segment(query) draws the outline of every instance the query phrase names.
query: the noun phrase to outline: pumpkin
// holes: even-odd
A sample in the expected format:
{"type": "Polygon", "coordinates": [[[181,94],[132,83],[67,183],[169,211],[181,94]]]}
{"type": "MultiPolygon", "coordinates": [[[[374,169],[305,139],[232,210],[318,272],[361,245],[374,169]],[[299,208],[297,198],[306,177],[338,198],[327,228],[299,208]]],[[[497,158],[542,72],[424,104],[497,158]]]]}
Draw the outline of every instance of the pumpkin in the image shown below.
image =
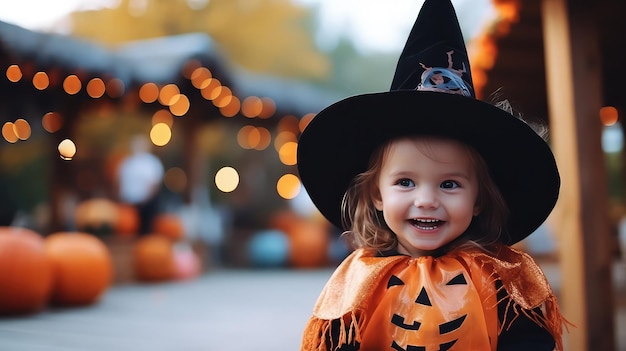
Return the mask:
{"type": "Polygon", "coordinates": [[[328,263],[329,234],[329,226],[325,223],[317,221],[305,220],[303,219],[293,223],[288,233],[289,245],[289,252],[288,261],[293,267],[300,268],[313,268],[323,266],[328,263]]]}
{"type": "Polygon", "coordinates": [[[139,231],[141,221],[138,210],[135,206],[128,204],[117,204],[117,219],[115,225],[115,234],[122,237],[132,237],[136,236],[139,231]]]}
{"type": "Polygon", "coordinates": [[[284,210],[275,213],[270,216],[269,223],[269,227],[273,229],[279,230],[286,233],[292,232],[297,223],[303,219],[292,210],[284,210]]]}
{"type": "Polygon", "coordinates": [[[150,282],[172,280],[175,274],[175,266],[173,244],[169,238],[159,234],[148,234],[137,240],[133,248],[133,264],[136,280],[150,282]]]}
{"type": "Polygon", "coordinates": [[[43,308],[48,302],[52,287],[52,271],[45,252],[43,237],[31,230],[25,228],[9,227],[0,227],[0,315],[33,313],[43,308]]]}
{"type": "Polygon", "coordinates": [[[180,280],[188,280],[196,278],[201,274],[202,268],[201,260],[190,245],[186,243],[174,246],[174,278],[180,280]]]}
{"type": "Polygon", "coordinates": [[[152,225],[152,229],[153,233],[157,233],[176,241],[181,239],[184,237],[185,233],[184,225],[180,217],[177,215],[169,213],[164,213],[156,216],[153,221],[152,225]]]}
{"type": "Polygon", "coordinates": [[[54,280],[52,302],[59,305],[85,305],[95,303],[111,285],[113,276],[113,265],[111,255],[107,247],[100,239],[89,233],[77,232],[56,232],[45,238],[45,246],[46,252],[52,263],[54,280]]]}
{"type": "Polygon", "coordinates": [[[75,223],[78,231],[94,234],[100,236],[108,235],[112,233],[118,221],[118,208],[117,204],[110,200],[105,198],[92,198],[79,203],[75,211],[75,223]]]}

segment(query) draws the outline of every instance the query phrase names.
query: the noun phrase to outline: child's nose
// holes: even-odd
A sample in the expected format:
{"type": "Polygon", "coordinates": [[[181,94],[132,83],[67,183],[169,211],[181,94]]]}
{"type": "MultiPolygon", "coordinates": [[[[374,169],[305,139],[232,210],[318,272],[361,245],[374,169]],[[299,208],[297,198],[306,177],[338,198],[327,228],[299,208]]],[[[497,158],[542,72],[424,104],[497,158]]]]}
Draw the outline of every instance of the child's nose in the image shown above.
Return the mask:
{"type": "Polygon", "coordinates": [[[429,187],[419,187],[416,191],[416,196],[414,202],[414,206],[421,208],[436,208],[439,204],[436,190],[432,189],[429,187]]]}

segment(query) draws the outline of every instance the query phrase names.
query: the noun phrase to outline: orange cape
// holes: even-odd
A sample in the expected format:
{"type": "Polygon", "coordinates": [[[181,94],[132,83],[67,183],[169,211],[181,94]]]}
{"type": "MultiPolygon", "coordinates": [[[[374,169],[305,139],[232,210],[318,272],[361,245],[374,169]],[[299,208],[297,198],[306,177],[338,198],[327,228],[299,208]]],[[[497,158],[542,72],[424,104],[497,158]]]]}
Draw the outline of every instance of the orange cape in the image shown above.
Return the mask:
{"type": "Polygon", "coordinates": [[[543,272],[530,256],[507,246],[499,246],[495,255],[490,255],[480,250],[456,251],[437,258],[428,256],[416,258],[400,255],[377,258],[375,250],[357,249],[336,269],[320,295],[304,332],[301,350],[320,351],[333,350],[344,344],[360,343],[360,350],[376,350],[392,348],[398,350],[445,350],[455,344],[463,349],[496,350],[498,334],[522,313],[539,325],[547,329],[554,338],[558,350],[562,350],[562,326],[567,322],[560,313],[555,296],[543,272]],[[504,321],[498,321],[496,281],[500,281],[511,299],[507,302],[514,305],[514,315],[505,315],[504,321]],[[331,342],[332,325],[339,325],[338,340],[331,342]]]}

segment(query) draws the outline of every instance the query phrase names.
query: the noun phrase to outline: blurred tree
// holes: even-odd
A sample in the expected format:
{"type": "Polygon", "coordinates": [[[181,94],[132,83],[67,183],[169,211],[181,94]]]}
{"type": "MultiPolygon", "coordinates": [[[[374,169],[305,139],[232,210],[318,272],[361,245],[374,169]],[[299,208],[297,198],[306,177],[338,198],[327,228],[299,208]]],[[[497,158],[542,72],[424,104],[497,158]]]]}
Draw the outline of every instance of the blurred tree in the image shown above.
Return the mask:
{"type": "Polygon", "coordinates": [[[41,151],[49,147],[41,139],[15,143],[9,146],[9,144],[0,145],[0,198],[2,202],[0,206],[0,225],[9,225],[18,213],[32,213],[37,206],[47,201],[47,194],[46,189],[50,186],[48,169],[50,161],[46,157],[46,153],[41,151]]]}
{"type": "Polygon", "coordinates": [[[328,88],[340,91],[347,95],[351,95],[374,92],[385,91],[389,89],[399,54],[398,53],[378,52],[373,52],[368,54],[364,54],[358,51],[352,42],[346,37],[342,37],[338,42],[337,46],[328,54],[332,64],[333,71],[325,86],[328,88]]]}
{"type": "Polygon", "coordinates": [[[313,39],[313,15],[311,11],[288,0],[121,0],[117,8],[72,13],[73,35],[113,46],[120,43],[137,40],[194,32],[203,32],[211,36],[219,45],[228,59],[252,71],[270,73],[283,76],[303,78],[320,81],[326,79],[330,73],[330,64],[324,54],[318,50],[313,39]]]}

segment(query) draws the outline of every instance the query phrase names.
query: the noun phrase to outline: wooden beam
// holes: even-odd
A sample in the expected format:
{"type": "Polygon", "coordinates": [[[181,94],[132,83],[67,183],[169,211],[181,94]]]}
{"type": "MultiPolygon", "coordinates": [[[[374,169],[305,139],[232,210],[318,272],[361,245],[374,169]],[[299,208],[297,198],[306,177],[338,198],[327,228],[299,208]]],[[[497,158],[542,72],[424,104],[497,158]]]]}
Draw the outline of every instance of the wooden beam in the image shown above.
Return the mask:
{"type": "Polygon", "coordinates": [[[608,211],[608,199],[604,156],[601,146],[602,127],[598,117],[598,112],[603,103],[601,61],[591,3],[571,0],[543,0],[542,6],[548,99],[552,144],[562,176],[561,196],[551,220],[558,238],[562,279],[560,294],[561,306],[566,317],[577,326],[566,335],[566,349],[574,351],[593,350],[615,350],[615,345],[611,269],[612,256],[610,248],[611,236],[608,211]]]}

